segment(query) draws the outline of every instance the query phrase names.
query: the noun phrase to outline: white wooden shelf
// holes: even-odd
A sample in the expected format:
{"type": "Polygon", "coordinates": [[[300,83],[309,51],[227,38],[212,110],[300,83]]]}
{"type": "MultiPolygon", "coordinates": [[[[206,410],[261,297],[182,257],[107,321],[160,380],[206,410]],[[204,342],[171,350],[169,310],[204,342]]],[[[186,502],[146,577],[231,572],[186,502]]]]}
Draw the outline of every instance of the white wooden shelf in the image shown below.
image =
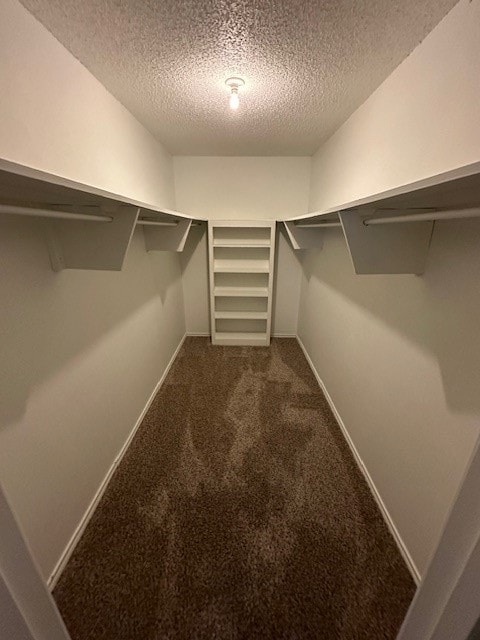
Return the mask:
{"type": "Polygon", "coordinates": [[[263,260],[222,260],[214,259],[214,273],[268,273],[270,269],[269,261],[263,260]]]}
{"type": "Polygon", "coordinates": [[[265,311],[215,311],[215,319],[248,319],[253,320],[257,319],[262,320],[268,320],[268,313],[265,311]]]}
{"type": "Polygon", "coordinates": [[[213,344],[267,346],[270,340],[275,238],[275,221],[243,221],[209,221],[209,252],[211,328],[213,344]]]}
{"type": "Polygon", "coordinates": [[[257,240],[253,239],[244,240],[240,239],[239,240],[232,239],[228,240],[213,240],[213,247],[236,248],[270,248],[270,240],[266,241],[261,239],[257,240]]]}
{"type": "Polygon", "coordinates": [[[331,231],[329,227],[340,226],[346,241],[354,269],[357,274],[411,274],[420,275],[425,271],[434,225],[446,220],[456,220],[480,217],[480,164],[478,162],[409,184],[343,204],[339,206],[284,220],[285,227],[294,249],[321,249],[325,234],[331,231]]]}
{"type": "Polygon", "coordinates": [[[214,297],[268,297],[269,294],[268,287],[248,287],[234,286],[230,287],[224,286],[215,286],[214,289],[214,297]]]}
{"type": "Polygon", "coordinates": [[[249,332],[215,332],[215,344],[219,345],[242,346],[268,346],[270,341],[269,334],[265,333],[249,332]]]}
{"type": "Polygon", "coordinates": [[[159,207],[41,171],[0,159],[0,214],[27,218],[44,219],[46,241],[53,271],[65,269],[79,269],[113,271],[121,271],[136,225],[143,225],[146,251],[182,251],[193,220],[201,220],[176,211],[159,207]]]}

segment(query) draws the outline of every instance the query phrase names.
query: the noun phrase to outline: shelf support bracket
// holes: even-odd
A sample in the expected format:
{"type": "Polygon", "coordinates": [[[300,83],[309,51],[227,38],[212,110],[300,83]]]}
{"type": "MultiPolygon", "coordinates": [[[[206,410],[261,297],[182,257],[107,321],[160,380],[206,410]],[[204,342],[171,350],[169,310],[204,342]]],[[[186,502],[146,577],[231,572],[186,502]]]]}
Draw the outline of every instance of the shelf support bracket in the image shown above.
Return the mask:
{"type": "Polygon", "coordinates": [[[183,251],[188,235],[192,223],[192,219],[183,219],[173,226],[155,226],[143,225],[143,229],[145,241],[145,246],[147,251],[174,251],[179,252],[183,251]]]}
{"type": "Polygon", "coordinates": [[[140,210],[136,207],[127,205],[120,205],[113,211],[108,213],[108,222],[99,222],[93,225],[90,221],[60,219],[47,221],[47,245],[49,252],[52,269],[56,271],[67,269],[106,270],[121,271],[140,210]]]}
{"type": "Polygon", "coordinates": [[[430,221],[414,222],[393,225],[365,225],[363,219],[373,215],[376,210],[363,210],[361,214],[354,211],[344,211],[339,213],[341,223],[354,268],[356,274],[415,274],[420,276],[424,271],[434,223],[430,221]]]}
{"type": "Polygon", "coordinates": [[[324,230],[318,227],[307,228],[298,226],[292,221],[284,221],[284,225],[288,236],[294,250],[313,249],[322,249],[324,238],[324,230]]]}

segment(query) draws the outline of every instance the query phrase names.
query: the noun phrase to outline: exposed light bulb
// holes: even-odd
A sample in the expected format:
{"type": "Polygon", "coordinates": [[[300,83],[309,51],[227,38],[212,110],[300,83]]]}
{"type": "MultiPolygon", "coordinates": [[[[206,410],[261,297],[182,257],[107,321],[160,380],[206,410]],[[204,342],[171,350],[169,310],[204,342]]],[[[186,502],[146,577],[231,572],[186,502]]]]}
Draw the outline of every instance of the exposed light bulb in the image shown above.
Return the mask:
{"type": "Polygon", "coordinates": [[[239,106],[239,88],[244,86],[245,82],[242,78],[236,77],[231,77],[226,80],[225,83],[230,90],[229,105],[232,110],[237,110],[239,106]]]}
{"type": "Polygon", "coordinates": [[[229,100],[230,107],[233,111],[234,110],[238,109],[239,103],[239,99],[238,92],[237,88],[233,87],[232,86],[232,91],[229,100]]]}

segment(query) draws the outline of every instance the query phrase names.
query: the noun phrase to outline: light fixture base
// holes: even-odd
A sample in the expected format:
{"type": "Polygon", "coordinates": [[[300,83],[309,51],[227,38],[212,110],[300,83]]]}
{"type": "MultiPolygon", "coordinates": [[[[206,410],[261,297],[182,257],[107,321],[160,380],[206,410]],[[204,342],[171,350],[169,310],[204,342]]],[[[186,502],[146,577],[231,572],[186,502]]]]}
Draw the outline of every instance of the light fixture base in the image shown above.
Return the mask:
{"type": "Polygon", "coordinates": [[[231,89],[237,89],[245,85],[245,81],[242,78],[238,77],[229,77],[225,82],[226,85],[231,89]]]}

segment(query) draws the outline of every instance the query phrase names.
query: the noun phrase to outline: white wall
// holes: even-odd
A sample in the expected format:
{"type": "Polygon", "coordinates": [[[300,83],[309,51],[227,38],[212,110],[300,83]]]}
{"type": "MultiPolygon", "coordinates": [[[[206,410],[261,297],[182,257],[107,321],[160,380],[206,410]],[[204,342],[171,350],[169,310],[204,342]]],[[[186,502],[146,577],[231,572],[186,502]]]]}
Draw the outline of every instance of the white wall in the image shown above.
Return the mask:
{"type": "Polygon", "coordinates": [[[177,205],[181,211],[203,217],[217,219],[279,219],[307,212],[310,181],[311,157],[230,157],[174,156],[174,165],[177,205]]]}
{"type": "Polygon", "coordinates": [[[6,491],[45,576],[49,575],[154,389],[185,330],[180,267],[176,253],[146,253],[141,229],[136,232],[122,272],[64,271],[58,274],[51,271],[43,236],[42,221],[4,219],[0,220],[2,271],[0,281],[0,323],[2,327],[2,364],[0,380],[0,475],[6,491]]]}
{"type": "Polygon", "coordinates": [[[480,221],[437,222],[425,276],[358,276],[354,274],[343,236],[339,230],[328,231],[322,252],[309,252],[305,261],[299,320],[299,334],[338,410],[348,431],[420,573],[424,571],[480,429],[480,345],[477,338],[480,321],[480,300],[478,294],[480,259],[478,252],[480,221]]]}
{"type": "MultiPolygon", "coordinates": [[[[311,157],[198,157],[176,156],[174,162],[176,200],[178,209],[189,214],[216,219],[276,219],[303,213],[307,210],[310,179],[311,157]]],[[[208,263],[206,237],[198,230],[192,233],[182,257],[183,277],[186,302],[186,315],[187,331],[194,333],[209,333],[208,298],[208,263]]],[[[298,258],[293,252],[283,232],[277,234],[277,251],[272,332],[279,334],[295,335],[300,287],[301,270],[298,258]]]]}
{"type": "MultiPolygon", "coordinates": [[[[0,478],[45,578],[51,572],[154,389],[185,330],[180,261],[175,253],[146,254],[141,230],[135,233],[123,272],[67,271],[53,273],[50,268],[42,221],[1,216],[0,325],[2,329],[0,388],[0,478]]],[[[0,105],[0,158],[22,164],[160,206],[175,207],[172,159],[145,129],[15,0],[3,0],[0,9],[0,74],[2,86],[0,105]]]]}
{"type": "Polygon", "coordinates": [[[310,211],[329,208],[476,162],[480,161],[480,83],[477,78],[480,67],[480,0],[462,0],[452,10],[410,55],[316,153],[313,160],[310,205],[310,211]]]}
{"type": "MultiPolygon", "coordinates": [[[[426,273],[422,276],[355,276],[340,230],[329,231],[323,251],[310,253],[305,261],[299,318],[299,333],[345,424],[417,568],[423,575],[480,429],[480,345],[478,340],[480,301],[478,293],[480,225],[478,221],[436,222],[426,273]]],[[[480,81],[479,0],[462,0],[428,37],[317,153],[313,163],[310,210],[326,208],[480,160],[480,81]]]]}
{"type": "Polygon", "coordinates": [[[0,77],[2,96],[0,103],[0,158],[48,172],[153,205],[168,206],[173,202],[172,164],[170,156],[145,128],[16,0],[3,0],[0,4],[0,77]]]}

